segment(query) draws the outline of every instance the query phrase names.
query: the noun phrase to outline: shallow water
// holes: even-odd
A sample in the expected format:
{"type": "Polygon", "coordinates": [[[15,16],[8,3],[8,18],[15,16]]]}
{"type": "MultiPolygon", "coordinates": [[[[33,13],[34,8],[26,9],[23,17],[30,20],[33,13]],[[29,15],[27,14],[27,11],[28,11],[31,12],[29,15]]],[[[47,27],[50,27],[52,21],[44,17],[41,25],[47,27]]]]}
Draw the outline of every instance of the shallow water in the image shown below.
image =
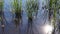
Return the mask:
{"type": "MultiPolygon", "coordinates": [[[[22,21],[23,21],[22,25],[19,25],[18,28],[16,28],[14,22],[12,20],[13,16],[15,16],[15,15],[11,13],[11,1],[14,1],[12,0],[4,0],[4,15],[6,20],[5,23],[4,34],[21,34],[19,33],[24,34],[26,34],[26,32],[28,24],[28,20],[27,15],[25,11],[25,7],[26,9],[24,2],[25,4],[25,0],[22,0],[23,13],[22,14],[22,21]],[[6,21],[7,21],[7,22],[6,23],[6,21]]],[[[43,31],[42,26],[46,23],[48,22],[48,11],[47,13],[45,9],[42,9],[42,2],[44,1],[45,3],[45,0],[39,0],[39,7],[38,14],[36,20],[33,21],[33,30],[34,34],[44,34],[43,31]]],[[[0,26],[0,34],[2,34],[2,28],[0,26]]],[[[45,4],[44,3],[44,5],[45,5],[45,4]]],[[[31,30],[31,29],[30,28],[30,30],[31,30]]],[[[29,34],[30,34],[30,33],[29,32],[29,34]]]]}

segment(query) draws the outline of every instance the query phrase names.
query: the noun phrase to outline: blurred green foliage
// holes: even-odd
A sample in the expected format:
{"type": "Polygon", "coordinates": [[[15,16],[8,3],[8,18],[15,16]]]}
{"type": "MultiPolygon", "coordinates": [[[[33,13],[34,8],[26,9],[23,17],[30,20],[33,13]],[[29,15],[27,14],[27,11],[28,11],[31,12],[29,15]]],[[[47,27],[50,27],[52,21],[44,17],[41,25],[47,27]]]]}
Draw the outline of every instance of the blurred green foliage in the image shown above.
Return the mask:
{"type": "MultiPolygon", "coordinates": [[[[59,11],[56,11],[60,9],[60,0],[50,0],[49,4],[49,8],[52,10],[53,10],[53,23],[54,29],[56,29],[57,25],[56,23],[58,22],[56,22],[57,18],[57,12],[59,11]],[[52,9],[52,8],[53,8],[53,9],[52,9]]],[[[51,12],[50,10],[49,12],[51,12]]],[[[53,31],[55,32],[55,30],[53,31]]]]}
{"type": "Polygon", "coordinates": [[[21,2],[17,2],[20,0],[14,0],[12,4],[13,4],[13,6],[14,12],[21,13],[22,9],[22,0],[19,1],[21,2]]]}
{"type": "Polygon", "coordinates": [[[0,4],[0,12],[3,8],[3,3],[5,2],[1,1],[0,4]]]}
{"type": "Polygon", "coordinates": [[[28,17],[32,18],[33,11],[34,12],[38,12],[39,7],[38,0],[27,0],[26,2],[26,6],[28,17]]]}
{"type": "Polygon", "coordinates": [[[0,22],[2,20],[2,16],[3,8],[4,5],[2,4],[4,3],[3,0],[1,0],[0,3],[0,22]]]}
{"type": "Polygon", "coordinates": [[[15,12],[15,17],[14,21],[16,25],[17,28],[17,24],[18,26],[20,22],[21,24],[22,15],[21,17],[22,7],[22,0],[14,0],[12,3],[13,7],[12,8],[14,14],[15,12]]]}

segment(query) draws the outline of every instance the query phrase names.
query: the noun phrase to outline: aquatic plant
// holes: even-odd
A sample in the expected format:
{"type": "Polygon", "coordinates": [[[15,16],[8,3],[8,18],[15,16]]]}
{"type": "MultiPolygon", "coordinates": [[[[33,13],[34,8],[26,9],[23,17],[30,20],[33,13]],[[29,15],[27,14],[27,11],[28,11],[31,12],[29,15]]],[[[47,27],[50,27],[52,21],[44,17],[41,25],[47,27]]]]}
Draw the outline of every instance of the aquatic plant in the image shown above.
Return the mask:
{"type": "Polygon", "coordinates": [[[26,10],[28,17],[28,19],[32,20],[33,16],[32,15],[33,13],[37,13],[39,8],[38,1],[39,0],[27,0],[26,4],[26,8],[27,12],[26,10]]]}
{"type": "Polygon", "coordinates": [[[5,21],[4,23],[5,18],[4,17],[4,12],[3,11],[4,1],[2,0],[0,2],[0,19],[2,31],[2,34],[4,34],[4,28],[5,24],[4,26],[5,21]]]}
{"type": "Polygon", "coordinates": [[[0,4],[0,20],[2,24],[3,24],[2,20],[3,22],[3,1],[1,1],[0,4]]]}
{"type": "Polygon", "coordinates": [[[16,26],[20,24],[18,23],[21,23],[22,15],[21,17],[22,7],[22,0],[19,1],[21,2],[17,2],[20,0],[14,0],[13,3],[13,7],[14,11],[13,11],[15,14],[15,22],[16,26]]]}
{"type": "MultiPolygon", "coordinates": [[[[32,15],[33,15],[33,13],[36,13],[36,16],[37,16],[38,10],[39,8],[38,0],[28,0],[26,1],[26,12],[27,12],[27,16],[28,16],[28,30],[30,26],[32,28],[32,24],[33,24],[33,16],[32,15]]],[[[31,31],[31,32],[33,32],[31,31]]],[[[28,32],[28,31],[27,31],[28,32]]],[[[28,33],[27,34],[28,34],[28,33]]]]}
{"type": "Polygon", "coordinates": [[[50,21],[53,20],[52,25],[53,23],[54,29],[52,33],[53,34],[55,34],[56,27],[57,25],[56,26],[56,22],[57,10],[57,0],[50,0],[49,5],[49,17],[50,21]],[[51,20],[51,15],[53,15],[53,18],[51,20]],[[52,10],[53,10],[53,11],[52,12],[52,10]]]}

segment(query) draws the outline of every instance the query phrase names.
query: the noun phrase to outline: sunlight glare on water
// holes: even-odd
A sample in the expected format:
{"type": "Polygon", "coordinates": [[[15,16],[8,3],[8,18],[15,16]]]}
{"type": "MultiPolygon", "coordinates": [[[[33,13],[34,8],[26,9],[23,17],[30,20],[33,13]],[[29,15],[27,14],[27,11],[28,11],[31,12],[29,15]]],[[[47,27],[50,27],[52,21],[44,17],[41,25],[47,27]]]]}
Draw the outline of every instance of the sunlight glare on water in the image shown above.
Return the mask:
{"type": "Polygon", "coordinates": [[[50,25],[45,25],[44,28],[44,32],[50,34],[52,33],[53,29],[54,28],[50,25]]]}

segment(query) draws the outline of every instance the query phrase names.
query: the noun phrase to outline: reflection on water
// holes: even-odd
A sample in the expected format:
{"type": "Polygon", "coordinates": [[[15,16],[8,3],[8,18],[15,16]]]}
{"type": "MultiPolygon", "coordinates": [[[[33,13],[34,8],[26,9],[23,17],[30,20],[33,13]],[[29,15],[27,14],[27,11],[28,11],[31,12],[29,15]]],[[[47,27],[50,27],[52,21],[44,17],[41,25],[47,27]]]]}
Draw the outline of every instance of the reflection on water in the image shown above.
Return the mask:
{"type": "Polygon", "coordinates": [[[22,21],[21,20],[22,24],[19,23],[20,25],[16,28],[15,23],[14,23],[14,17],[17,16],[12,12],[12,2],[13,2],[13,0],[4,0],[4,6],[3,7],[5,8],[3,10],[4,11],[4,19],[6,20],[4,21],[4,25],[3,24],[1,29],[1,22],[0,22],[0,34],[27,34],[27,31],[28,31],[28,34],[44,34],[44,32],[42,31],[43,29],[42,27],[44,24],[48,24],[50,22],[48,21],[48,11],[45,8],[41,8],[46,5],[46,1],[45,0],[39,0],[39,10],[38,11],[37,17],[35,21],[35,16],[33,14],[34,18],[33,18],[33,24],[32,24],[32,27],[28,25],[31,25],[31,24],[28,23],[28,17],[27,18],[26,7],[25,7],[25,4],[26,4],[25,2],[26,2],[26,0],[22,0],[22,9],[24,10],[22,11],[22,21]],[[32,31],[33,33],[31,33],[32,31]],[[3,28],[3,27],[5,27],[3,28]],[[28,30],[28,29],[30,29],[28,30]],[[2,32],[4,32],[2,33],[2,32]],[[31,30],[31,31],[30,31],[31,30]]]}

